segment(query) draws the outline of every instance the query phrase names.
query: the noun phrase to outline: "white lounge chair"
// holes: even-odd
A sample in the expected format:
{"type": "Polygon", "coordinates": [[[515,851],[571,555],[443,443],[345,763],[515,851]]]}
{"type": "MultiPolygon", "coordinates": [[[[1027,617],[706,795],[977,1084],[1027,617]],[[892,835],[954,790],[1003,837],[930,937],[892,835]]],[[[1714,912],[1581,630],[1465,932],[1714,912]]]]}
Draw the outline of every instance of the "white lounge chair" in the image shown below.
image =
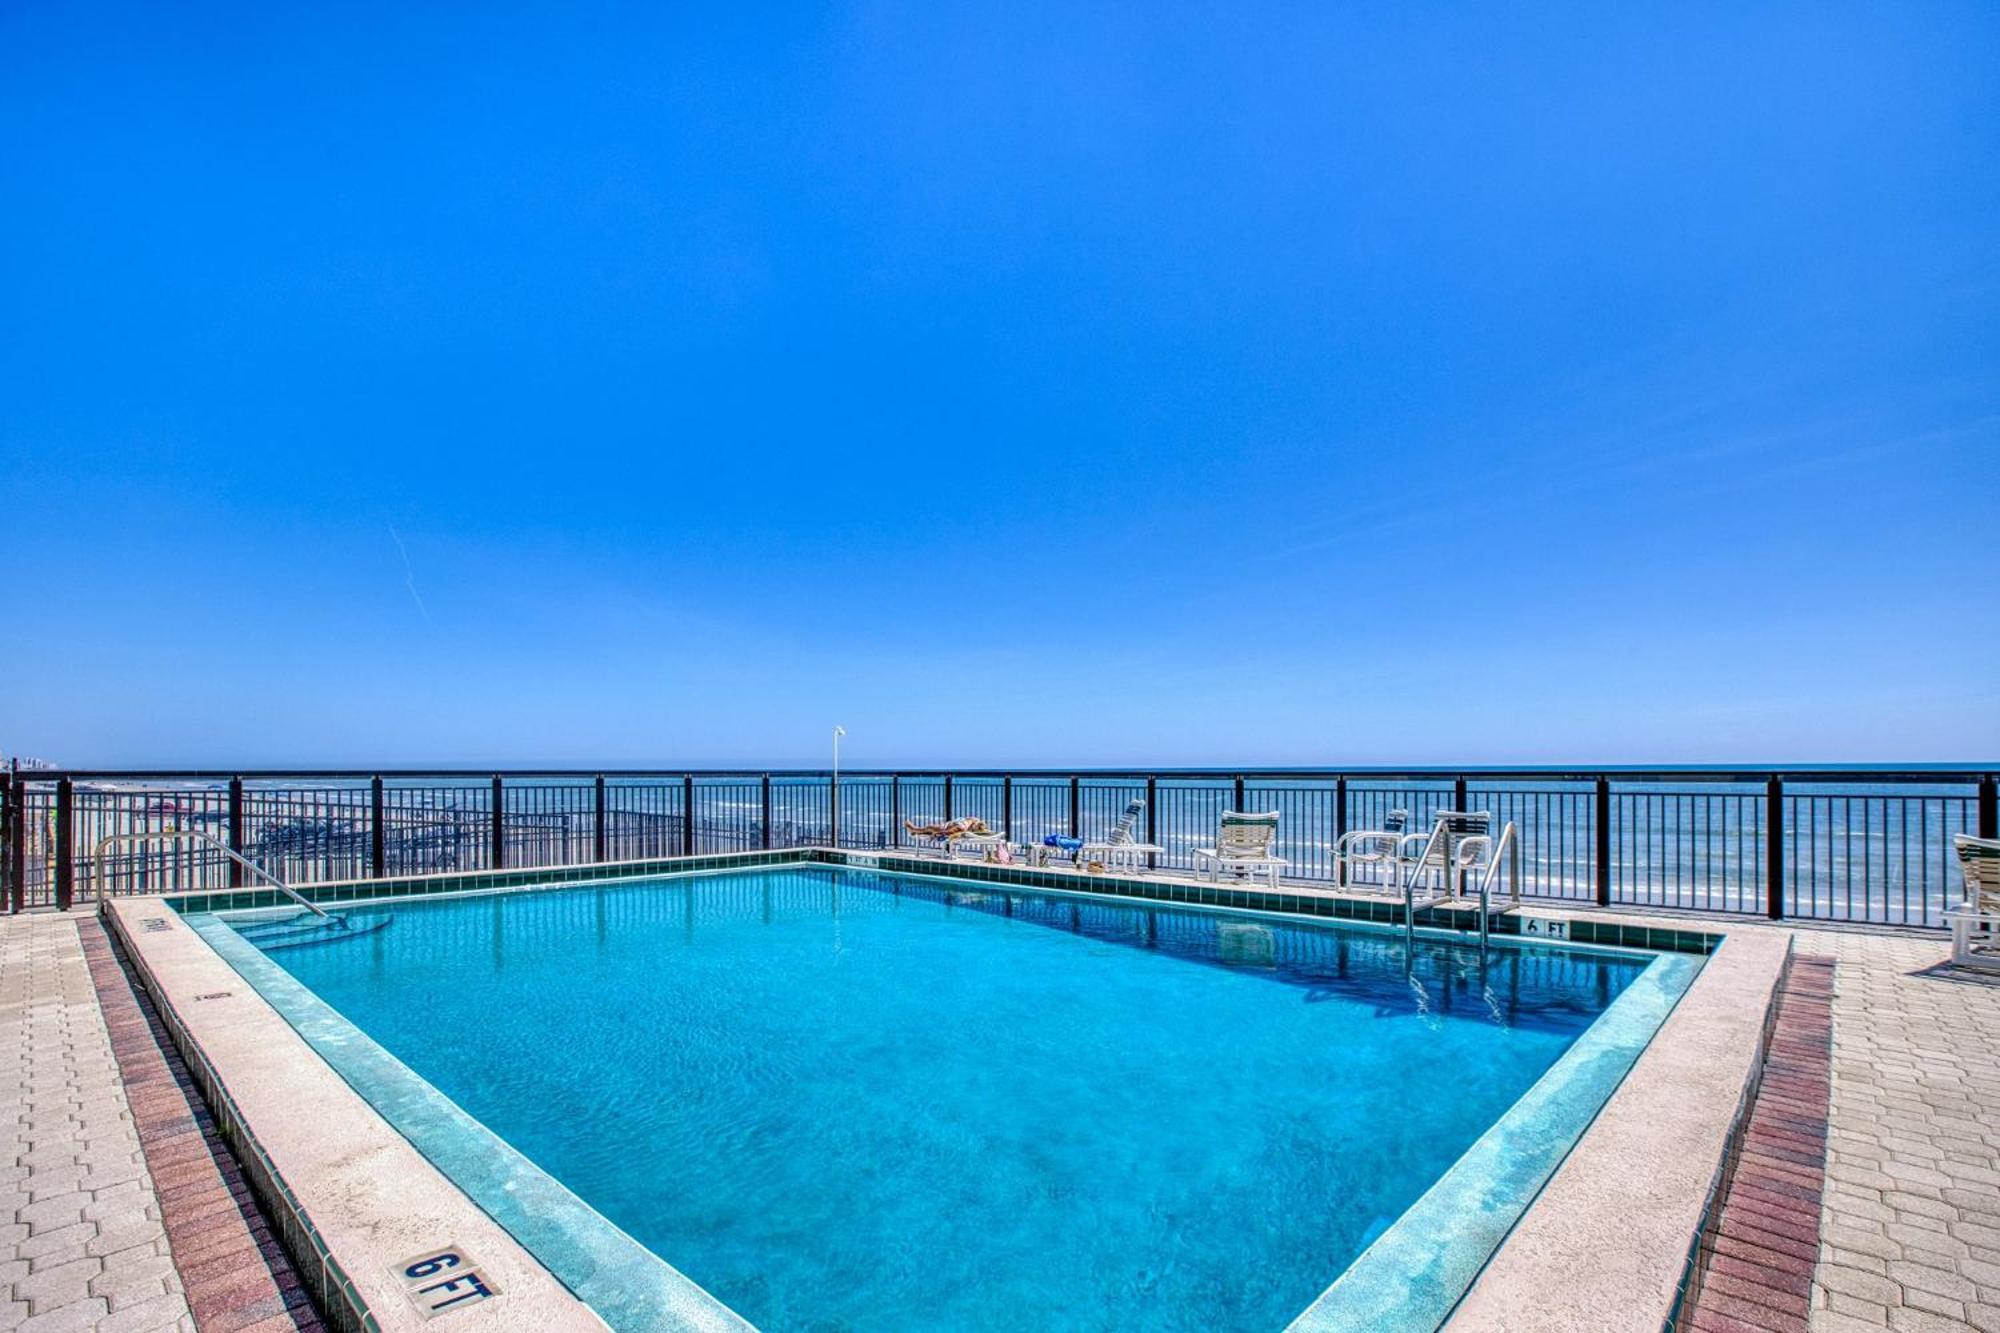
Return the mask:
{"type": "Polygon", "coordinates": [[[1147,857],[1164,853],[1164,847],[1135,840],[1134,829],[1146,806],[1145,799],[1135,798],[1128,805],[1105,839],[1086,841],[1078,852],[1078,864],[1087,865],[1093,862],[1103,865],[1107,870],[1123,869],[1135,874],[1145,869],[1147,857]]]}
{"type": "Polygon", "coordinates": [[[1380,828],[1349,831],[1336,842],[1333,860],[1337,875],[1346,885],[1354,884],[1354,870],[1368,868],[1382,872],[1386,878],[1383,887],[1392,890],[1399,889],[1403,839],[1408,833],[1409,811],[1398,808],[1388,812],[1380,828]]]}
{"type": "Polygon", "coordinates": [[[1430,833],[1409,833],[1402,839],[1402,874],[1404,884],[1423,888],[1425,878],[1434,871],[1439,875],[1439,895],[1455,898],[1464,875],[1484,868],[1493,856],[1493,814],[1489,811],[1438,810],[1430,833]]]}
{"type": "Polygon", "coordinates": [[[1289,862],[1272,854],[1281,812],[1251,813],[1226,811],[1221,815],[1216,846],[1195,849],[1195,863],[1198,871],[1205,870],[1212,880],[1225,870],[1238,875],[1262,874],[1274,890],[1278,886],[1280,873],[1289,862]]]}
{"type": "Polygon", "coordinates": [[[1963,871],[1964,899],[1945,913],[1953,936],[1953,962],[1960,966],[2000,970],[2000,841],[1957,835],[1953,841],[1963,871]]]}

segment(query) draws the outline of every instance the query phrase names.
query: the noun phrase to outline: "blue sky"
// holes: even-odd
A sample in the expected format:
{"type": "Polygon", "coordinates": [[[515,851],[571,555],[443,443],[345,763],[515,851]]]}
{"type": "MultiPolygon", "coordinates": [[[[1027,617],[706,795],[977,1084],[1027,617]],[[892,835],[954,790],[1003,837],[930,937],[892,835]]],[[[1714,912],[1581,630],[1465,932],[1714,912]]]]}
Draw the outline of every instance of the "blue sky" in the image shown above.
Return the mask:
{"type": "Polygon", "coordinates": [[[1988,761],[2000,754],[2000,654],[1991,535],[2000,495],[2000,10],[1990,5],[923,5],[10,7],[0,10],[0,566],[6,570],[0,748],[81,764],[473,762],[807,763],[842,721],[850,764],[1988,761]]]}

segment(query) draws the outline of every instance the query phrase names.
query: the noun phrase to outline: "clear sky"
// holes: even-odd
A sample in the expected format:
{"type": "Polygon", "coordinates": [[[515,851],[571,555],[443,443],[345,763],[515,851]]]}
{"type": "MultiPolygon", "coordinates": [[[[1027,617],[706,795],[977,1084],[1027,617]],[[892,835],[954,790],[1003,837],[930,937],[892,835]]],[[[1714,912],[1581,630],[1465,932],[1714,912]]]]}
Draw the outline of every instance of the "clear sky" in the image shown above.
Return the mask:
{"type": "Polygon", "coordinates": [[[923,2],[851,5],[6,5],[0,23],[0,748],[80,764],[495,762],[812,764],[842,722],[851,765],[1990,760],[2000,757],[2000,5],[1973,3],[1074,5],[923,2]]]}

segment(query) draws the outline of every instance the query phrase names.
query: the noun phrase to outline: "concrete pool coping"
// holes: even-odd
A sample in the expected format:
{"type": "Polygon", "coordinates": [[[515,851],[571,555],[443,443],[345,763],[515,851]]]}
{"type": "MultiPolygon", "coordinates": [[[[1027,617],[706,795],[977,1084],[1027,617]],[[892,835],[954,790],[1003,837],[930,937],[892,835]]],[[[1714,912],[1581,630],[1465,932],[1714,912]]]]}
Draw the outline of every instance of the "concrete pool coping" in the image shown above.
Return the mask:
{"type": "MultiPolygon", "coordinates": [[[[1513,1225],[1452,1315],[1453,1328],[1661,1328],[1671,1316],[1695,1235],[1761,1052],[1761,1037],[1790,932],[1704,921],[1711,931],[1690,932],[1690,919],[1535,907],[1518,912],[1522,922],[1596,922],[1598,933],[1652,932],[1679,940],[1698,933],[1722,944],[1620,1081],[1612,1096],[1513,1225]],[[1703,1074],[1692,1097],[1686,1095],[1690,1070],[1703,1074]],[[1697,992],[1704,998],[1682,1021],[1697,992]]],[[[587,1323],[545,1326],[603,1328],[596,1315],[388,1124],[320,1058],[290,1022],[252,993],[241,995],[289,1037],[289,1058],[245,1058],[249,1078],[296,1081],[300,1064],[331,1083],[375,1123],[370,1141],[386,1134],[482,1223],[452,1236],[486,1261],[486,1251],[508,1255],[510,1267],[533,1271],[570,1301],[587,1323]],[[506,1245],[464,1239],[498,1233],[506,1245]]],[[[551,873],[538,882],[546,888],[568,888],[706,869],[734,869],[802,862],[866,865],[876,857],[805,849],[786,854],[706,856],[600,868],[593,876],[551,873]]],[[[246,980],[191,929],[149,933],[133,927],[120,935],[149,956],[175,936],[175,951],[201,950],[212,967],[201,968],[185,957],[174,960],[190,979],[158,997],[180,1009],[197,1008],[188,998],[246,980]]],[[[392,903],[409,892],[468,893],[534,887],[537,871],[523,870],[496,877],[471,874],[428,877],[429,883],[378,898],[359,884],[342,887],[336,901],[392,903]]],[[[1023,891],[1105,896],[1106,876],[1036,872],[1023,891]]],[[[422,1247],[422,1243],[360,1253],[349,1266],[379,1271],[422,1247]]],[[[157,914],[163,899],[116,899],[110,906],[126,924],[142,904],[157,914]]],[[[1132,905],[1131,887],[1188,887],[1150,877],[1121,883],[1111,896],[1132,905]]],[[[348,1210],[367,1198],[337,1190],[317,1191],[324,1205],[348,1210]]],[[[930,860],[911,871],[961,877],[967,863],[930,860]]],[[[1347,918],[1267,910],[1270,915],[1325,925],[1354,923],[1347,918]]],[[[1562,938],[1538,939],[1519,923],[1497,941],[1562,944],[1562,938]]],[[[399,1290],[370,1294],[373,1306],[410,1310],[399,1290]]],[[[276,1116],[297,1108],[296,1089],[267,1106],[276,1116]]],[[[1377,905],[1381,895],[1309,893],[1377,905]]],[[[1266,896],[1229,891],[1213,905],[1242,909],[1233,899],[1266,896]]],[[[297,1166],[311,1174],[325,1165],[307,1151],[297,1166]]],[[[1210,905],[1161,896],[1159,905],[1210,905]]],[[[1303,896],[1288,885],[1271,902],[1303,896]]]]}
{"type": "Polygon", "coordinates": [[[558,1333],[604,1333],[607,1324],[417,1150],[310,1048],[302,1036],[186,923],[156,898],[127,898],[104,904],[106,921],[170,1023],[196,1049],[184,1052],[191,1066],[201,1061],[216,1071],[247,1134],[267,1158],[351,1289],[348,1319],[335,1316],[338,1326],[413,1331],[431,1326],[398,1274],[413,1258],[455,1246],[471,1258],[501,1294],[451,1312],[451,1326],[472,1333],[532,1327],[558,1333]]]}
{"type": "Polygon", "coordinates": [[[1547,1333],[1657,1333],[1675,1318],[1698,1238],[1723,1175],[1730,1144],[1757,1088],[1773,1004],[1792,954],[1791,931],[1753,927],[1731,931],[1529,1209],[1522,1215],[1445,1325],[1452,1330],[1535,1330],[1547,1333]]]}

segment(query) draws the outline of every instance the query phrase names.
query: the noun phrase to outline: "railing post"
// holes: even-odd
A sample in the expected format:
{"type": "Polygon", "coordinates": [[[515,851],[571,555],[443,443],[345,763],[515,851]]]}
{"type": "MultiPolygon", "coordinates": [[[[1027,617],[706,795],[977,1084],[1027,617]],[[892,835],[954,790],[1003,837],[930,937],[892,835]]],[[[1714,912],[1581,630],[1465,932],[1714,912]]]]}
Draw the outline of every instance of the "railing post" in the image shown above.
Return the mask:
{"type": "Polygon", "coordinates": [[[75,880],[75,863],[73,841],[74,811],[74,789],[72,780],[66,777],[58,780],[56,791],[55,866],[55,887],[56,905],[59,910],[68,910],[72,906],[75,880]]]}
{"type": "Polygon", "coordinates": [[[492,870],[504,869],[506,865],[504,807],[504,782],[502,776],[495,774],[491,783],[491,838],[492,846],[490,862],[492,870]]]}
{"type": "Polygon", "coordinates": [[[900,773],[892,774],[891,785],[891,825],[892,847],[901,848],[904,834],[902,808],[900,794],[900,773]]]}
{"type": "MultiPolygon", "coordinates": [[[[1146,798],[1145,841],[1150,844],[1158,844],[1157,791],[1157,775],[1148,775],[1146,782],[1146,798]]],[[[1147,860],[1149,868],[1157,864],[1158,853],[1148,853],[1147,860]]]]}
{"type": "Polygon", "coordinates": [[[25,820],[26,788],[17,771],[7,775],[0,775],[0,784],[4,784],[7,794],[4,816],[4,825],[0,825],[0,843],[4,844],[6,861],[5,876],[9,900],[8,911],[17,914],[25,910],[25,820]]]}
{"type": "Polygon", "coordinates": [[[1595,896],[1598,907],[1607,907],[1611,904],[1612,882],[1612,837],[1610,780],[1601,776],[1595,782],[1594,801],[1595,814],[1594,863],[1595,896]]]}
{"type": "Polygon", "coordinates": [[[1334,789],[1334,830],[1333,849],[1336,854],[1333,866],[1335,887],[1345,887],[1348,882],[1348,865],[1346,859],[1338,854],[1348,829],[1347,806],[1347,780],[1344,774],[1336,777],[1334,789]]]}
{"type": "Polygon", "coordinates": [[[1079,837],[1080,817],[1080,779],[1073,775],[1069,781],[1068,826],[1068,836],[1072,838],[1079,837]]]}
{"type": "Polygon", "coordinates": [[[370,852],[371,876],[378,879],[386,877],[387,870],[386,843],[387,839],[385,782],[380,775],[374,775],[370,782],[371,840],[370,852]]]}
{"type": "Polygon", "coordinates": [[[770,774],[766,773],[761,776],[760,787],[760,805],[761,845],[764,850],[772,849],[771,817],[772,813],[772,784],[770,774]]]}
{"type": "Polygon", "coordinates": [[[2000,799],[1996,798],[1996,775],[1988,774],[1980,781],[1977,800],[1977,836],[1986,840],[2000,839],[2000,799]]]}
{"type": "Polygon", "coordinates": [[[1467,808],[1467,781],[1462,775],[1454,779],[1453,794],[1454,809],[1464,812],[1467,808]]]}
{"type": "Polygon", "coordinates": [[[607,785],[605,777],[600,774],[594,777],[593,808],[594,817],[593,834],[593,859],[597,864],[608,861],[608,836],[607,785]]]}
{"type": "MultiPolygon", "coordinates": [[[[228,783],[227,833],[228,847],[240,856],[245,853],[245,826],[244,789],[243,780],[239,777],[232,777],[228,783]]],[[[241,888],[246,883],[242,864],[231,858],[228,865],[228,883],[231,888],[241,888]]]]}
{"type": "Polygon", "coordinates": [[[1003,807],[1002,811],[1003,835],[1010,843],[1013,838],[1013,786],[1011,774],[1003,777],[1003,807]]]}
{"type": "Polygon", "coordinates": [[[683,855],[694,855],[696,848],[695,819],[695,783],[692,773],[683,776],[683,855]]]}
{"type": "Polygon", "coordinates": [[[1238,812],[1245,812],[1245,779],[1240,775],[1234,778],[1233,789],[1233,808],[1238,812]]]}
{"type": "Polygon", "coordinates": [[[1767,917],[1779,921],[1784,916],[1783,883],[1785,870],[1783,785],[1779,776],[1773,775],[1767,780],[1766,799],[1766,879],[1767,917]]]}
{"type": "Polygon", "coordinates": [[[831,845],[837,850],[841,845],[840,812],[839,802],[840,794],[837,776],[829,776],[829,830],[831,845]]]}
{"type": "Polygon", "coordinates": [[[953,779],[952,774],[945,774],[943,781],[943,819],[948,822],[954,817],[954,802],[953,779]]]}

